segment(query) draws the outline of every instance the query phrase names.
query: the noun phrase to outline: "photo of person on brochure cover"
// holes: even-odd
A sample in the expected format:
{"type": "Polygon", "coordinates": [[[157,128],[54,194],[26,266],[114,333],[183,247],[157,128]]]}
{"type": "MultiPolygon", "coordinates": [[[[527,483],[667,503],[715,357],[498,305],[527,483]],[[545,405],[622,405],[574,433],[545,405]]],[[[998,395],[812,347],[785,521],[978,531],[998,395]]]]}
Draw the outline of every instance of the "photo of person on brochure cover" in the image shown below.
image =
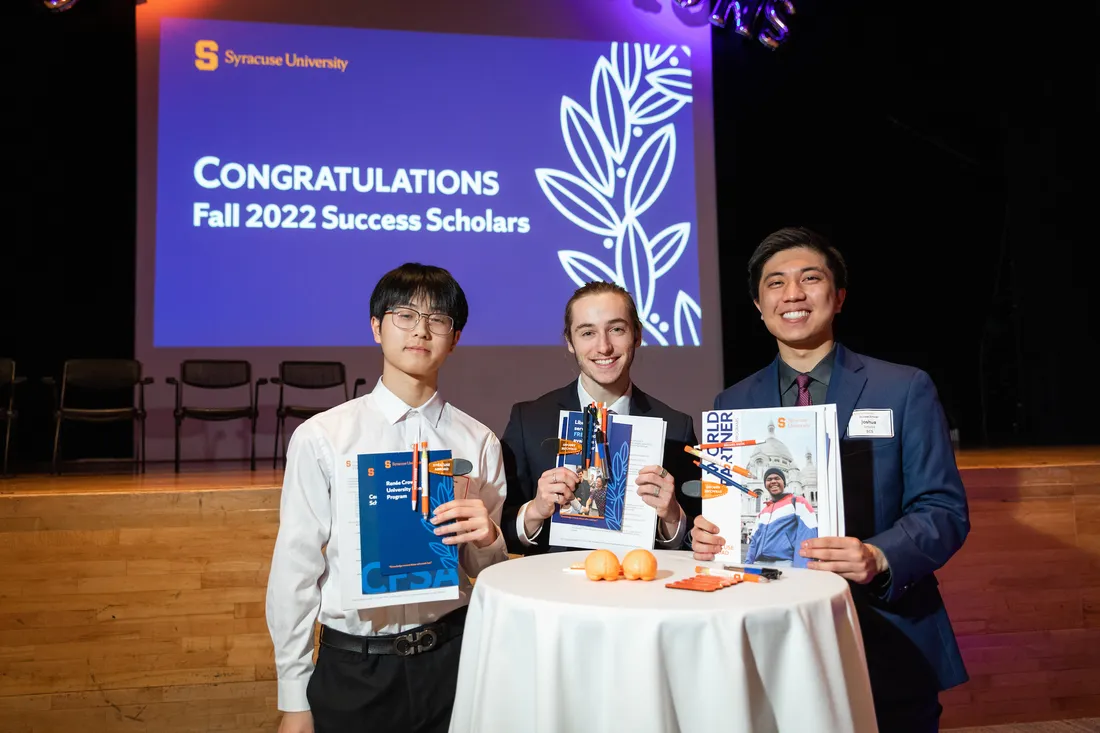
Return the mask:
{"type": "Polygon", "coordinates": [[[575,489],[573,498],[569,503],[562,506],[560,510],[561,514],[570,516],[577,515],[584,516],[587,512],[586,508],[591,494],[591,484],[588,478],[588,473],[579,467],[574,468],[581,479],[577,484],[575,489]]]}

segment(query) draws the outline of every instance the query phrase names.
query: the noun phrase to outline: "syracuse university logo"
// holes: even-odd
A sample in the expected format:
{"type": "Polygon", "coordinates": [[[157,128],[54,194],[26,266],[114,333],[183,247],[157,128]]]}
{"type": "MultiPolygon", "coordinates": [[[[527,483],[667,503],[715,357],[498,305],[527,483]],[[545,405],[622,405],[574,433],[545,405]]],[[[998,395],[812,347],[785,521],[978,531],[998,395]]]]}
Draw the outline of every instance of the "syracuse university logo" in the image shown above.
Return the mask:
{"type": "Polygon", "coordinates": [[[195,67],[200,70],[205,71],[212,71],[217,69],[219,64],[218,53],[218,45],[216,41],[210,40],[200,40],[195,43],[195,67]]]}

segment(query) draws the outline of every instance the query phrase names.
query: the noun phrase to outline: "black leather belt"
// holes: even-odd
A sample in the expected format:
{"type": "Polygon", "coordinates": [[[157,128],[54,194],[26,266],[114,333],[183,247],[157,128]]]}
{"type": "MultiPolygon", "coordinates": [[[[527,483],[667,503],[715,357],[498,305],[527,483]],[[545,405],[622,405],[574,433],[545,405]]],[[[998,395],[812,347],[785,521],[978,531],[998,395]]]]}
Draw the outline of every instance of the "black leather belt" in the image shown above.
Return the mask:
{"type": "Polygon", "coordinates": [[[321,625],[320,644],[345,651],[361,654],[381,654],[403,656],[409,656],[432,651],[462,634],[466,615],[466,606],[448,614],[437,622],[417,627],[401,634],[362,636],[353,635],[321,625]]]}

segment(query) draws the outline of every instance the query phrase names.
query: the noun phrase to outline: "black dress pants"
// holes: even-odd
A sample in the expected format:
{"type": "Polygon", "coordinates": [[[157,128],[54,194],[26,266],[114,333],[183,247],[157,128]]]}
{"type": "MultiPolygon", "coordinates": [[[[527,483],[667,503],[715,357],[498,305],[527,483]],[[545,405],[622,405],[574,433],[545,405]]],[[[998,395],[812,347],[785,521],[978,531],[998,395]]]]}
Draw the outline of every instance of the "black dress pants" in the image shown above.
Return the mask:
{"type": "Polygon", "coordinates": [[[449,727],[456,689],[462,639],[461,635],[430,651],[407,657],[392,655],[366,655],[321,645],[315,669],[308,683],[307,694],[316,733],[446,733],[449,727]]]}

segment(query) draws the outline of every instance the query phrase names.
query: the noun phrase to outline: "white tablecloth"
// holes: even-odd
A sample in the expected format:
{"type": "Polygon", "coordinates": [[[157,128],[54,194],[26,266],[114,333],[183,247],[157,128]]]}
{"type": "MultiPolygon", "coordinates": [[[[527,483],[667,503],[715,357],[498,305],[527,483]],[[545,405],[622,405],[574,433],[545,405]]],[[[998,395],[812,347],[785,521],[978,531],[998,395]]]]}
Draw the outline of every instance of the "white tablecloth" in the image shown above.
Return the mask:
{"type": "Polygon", "coordinates": [[[548,554],[503,562],[482,572],[476,583],[465,627],[456,700],[450,729],[452,733],[658,733],[695,732],[873,733],[877,730],[858,621],[847,583],[832,573],[784,568],[782,580],[766,584],[744,583],[712,593],[667,589],[666,582],[694,575],[696,563],[687,552],[657,551],[661,574],[656,581],[589,581],[584,574],[562,570],[588,556],[585,551],[548,554]]]}

